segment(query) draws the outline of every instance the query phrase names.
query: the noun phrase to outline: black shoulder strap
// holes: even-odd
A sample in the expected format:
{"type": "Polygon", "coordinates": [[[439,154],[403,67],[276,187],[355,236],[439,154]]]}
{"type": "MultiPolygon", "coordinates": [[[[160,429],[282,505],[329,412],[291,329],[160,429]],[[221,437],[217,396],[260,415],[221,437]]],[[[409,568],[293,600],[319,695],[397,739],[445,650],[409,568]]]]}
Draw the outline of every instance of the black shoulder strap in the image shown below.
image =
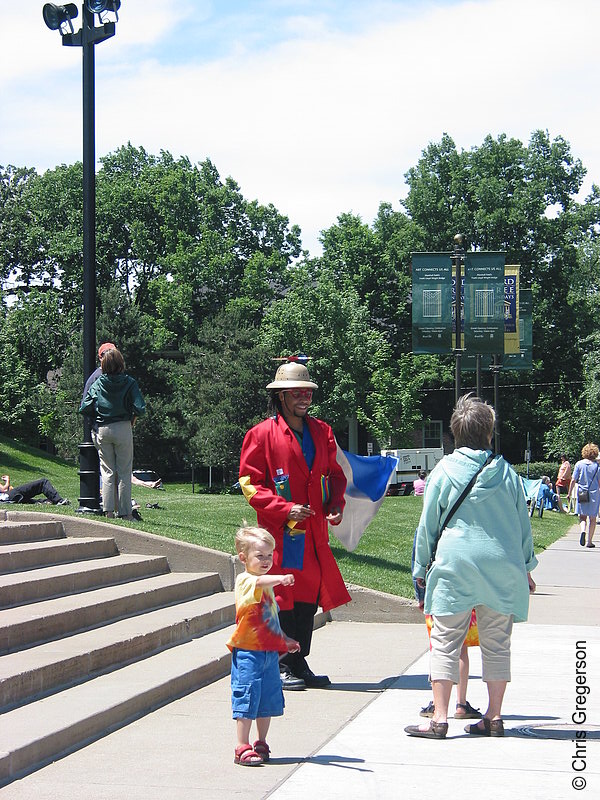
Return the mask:
{"type": "Polygon", "coordinates": [[[494,458],[494,454],[491,452],[486,460],[474,474],[467,485],[466,485],[461,494],[455,502],[446,517],[440,529],[437,539],[433,548],[430,560],[430,565],[433,563],[436,553],[439,541],[443,532],[476,482],[477,478],[482,471],[494,458]]]}

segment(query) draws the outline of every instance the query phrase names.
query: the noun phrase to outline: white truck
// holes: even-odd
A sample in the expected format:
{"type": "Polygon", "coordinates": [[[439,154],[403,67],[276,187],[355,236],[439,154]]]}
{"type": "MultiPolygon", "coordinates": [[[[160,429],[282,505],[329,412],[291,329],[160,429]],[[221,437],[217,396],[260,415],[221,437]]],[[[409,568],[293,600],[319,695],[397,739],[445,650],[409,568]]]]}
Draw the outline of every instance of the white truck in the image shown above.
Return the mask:
{"type": "Polygon", "coordinates": [[[422,470],[429,474],[433,468],[442,458],[444,454],[443,448],[433,448],[381,450],[381,456],[390,455],[399,459],[395,474],[392,478],[388,491],[388,495],[409,495],[412,491],[414,481],[422,470]]]}

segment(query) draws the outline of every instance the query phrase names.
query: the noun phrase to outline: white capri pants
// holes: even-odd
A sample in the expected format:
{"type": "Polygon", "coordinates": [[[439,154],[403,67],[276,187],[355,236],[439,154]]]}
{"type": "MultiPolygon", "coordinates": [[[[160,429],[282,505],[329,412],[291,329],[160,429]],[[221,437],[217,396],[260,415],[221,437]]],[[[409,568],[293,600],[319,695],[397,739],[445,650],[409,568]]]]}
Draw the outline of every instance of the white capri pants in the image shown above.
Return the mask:
{"type": "MultiPolygon", "coordinates": [[[[510,644],[513,622],[513,615],[506,615],[496,612],[484,605],[475,606],[482,661],[482,681],[510,681],[510,644]]],[[[471,609],[467,612],[441,616],[433,616],[433,626],[431,632],[430,675],[431,680],[448,680],[455,684],[459,683],[459,660],[461,648],[467,634],[471,617],[471,609]]]]}
{"type": "Polygon", "coordinates": [[[115,492],[118,483],[118,516],[131,518],[132,511],[131,500],[131,479],[133,459],[133,438],[131,421],[118,421],[103,425],[99,424],[97,432],[92,432],[93,442],[99,454],[100,466],[102,481],[102,498],[104,512],[115,512],[115,492]]]}

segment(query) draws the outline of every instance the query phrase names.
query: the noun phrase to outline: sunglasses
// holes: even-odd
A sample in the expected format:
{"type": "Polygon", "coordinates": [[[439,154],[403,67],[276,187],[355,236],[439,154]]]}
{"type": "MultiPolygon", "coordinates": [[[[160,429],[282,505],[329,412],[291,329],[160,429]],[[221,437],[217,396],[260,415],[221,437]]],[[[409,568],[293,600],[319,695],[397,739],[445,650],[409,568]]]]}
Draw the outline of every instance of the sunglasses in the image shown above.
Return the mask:
{"type": "Polygon", "coordinates": [[[313,389],[292,389],[290,390],[285,390],[295,399],[299,399],[303,398],[307,399],[311,399],[313,394],[313,389]]]}

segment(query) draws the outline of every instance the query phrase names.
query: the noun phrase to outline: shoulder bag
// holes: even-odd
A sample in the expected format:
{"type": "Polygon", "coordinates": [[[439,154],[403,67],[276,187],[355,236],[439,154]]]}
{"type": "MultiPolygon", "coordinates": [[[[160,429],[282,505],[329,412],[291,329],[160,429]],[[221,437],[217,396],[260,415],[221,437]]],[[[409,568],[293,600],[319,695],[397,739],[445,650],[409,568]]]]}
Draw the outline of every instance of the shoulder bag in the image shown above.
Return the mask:
{"type": "Polygon", "coordinates": [[[577,494],[578,496],[578,501],[581,503],[588,503],[590,500],[589,490],[598,471],[599,465],[597,465],[596,470],[593,475],[591,479],[588,483],[588,487],[582,487],[578,486],[577,494]]]}
{"type": "Polygon", "coordinates": [[[486,460],[475,473],[463,490],[461,494],[452,507],[441,526],[433,548],[431,556],[426,569],[425,581],[434,563],[439,541],[443,532],[476,482],[477,478],[482,471],[494,458],[494,454],[492,452],[486,460]]]}

